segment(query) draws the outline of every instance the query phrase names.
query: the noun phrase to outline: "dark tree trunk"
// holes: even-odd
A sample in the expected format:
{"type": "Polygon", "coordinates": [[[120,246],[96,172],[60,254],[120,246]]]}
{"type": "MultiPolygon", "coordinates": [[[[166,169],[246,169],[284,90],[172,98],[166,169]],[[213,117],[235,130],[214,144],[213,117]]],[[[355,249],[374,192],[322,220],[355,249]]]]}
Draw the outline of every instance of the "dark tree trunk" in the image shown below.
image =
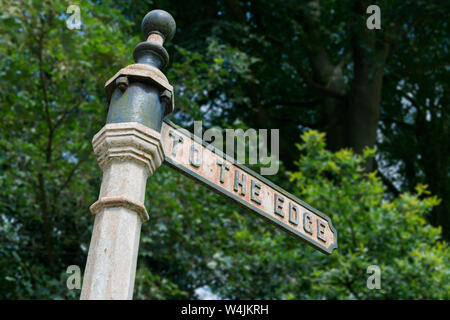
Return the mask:
{"type": "MultiPolygon", "coordinates": [[[[318,0],[309,1],[308,11],[300,15],[300,21],[312,42],[307,46],[309,63],[314,75],[312,80],[297,61],[297,70],[309,86],[321,94],[327,123],[327,134],[328,148],[333,151],[343,148],[349,148],[358,153],[362,153],[365,147],[375,147],[378,125],[380,118],[380,111],[383,77],[383,70],[390,47],[386,44],[380,46],[375,43],[376,31],[363,28],[350,34],[350,50],[353,63],[353,78],[349,89],[345,90],[345,83],[342,69],[347,59],[348,52],[344,52],[338,64],[333,64],[328,56],[321,38],[319,25],[320,5],[318,0]]],[[[366,170],[374,170],[373,158],[366,163],[366,170]]],[[[360,14],[361,8],[357,7],[355,11],[360,14]]]]}

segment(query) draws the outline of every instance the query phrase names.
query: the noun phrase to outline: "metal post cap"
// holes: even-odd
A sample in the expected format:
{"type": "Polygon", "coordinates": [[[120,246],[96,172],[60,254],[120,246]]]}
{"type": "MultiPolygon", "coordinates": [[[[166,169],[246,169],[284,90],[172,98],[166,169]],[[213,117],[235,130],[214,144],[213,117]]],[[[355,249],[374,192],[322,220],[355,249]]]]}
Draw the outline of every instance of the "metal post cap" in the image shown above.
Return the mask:
{"type": "Polygon", "coordinates": [[[165,41],[170,41],[173,37],[175,33],[176,29],[176,24],[174,18],[167,12],[162,10],[156,9],[158,10],[153,10],[147,13],[143,19],[141,26],[142,32],[146,39],[151,33],[157,33],[161,35],[165,41]]]}

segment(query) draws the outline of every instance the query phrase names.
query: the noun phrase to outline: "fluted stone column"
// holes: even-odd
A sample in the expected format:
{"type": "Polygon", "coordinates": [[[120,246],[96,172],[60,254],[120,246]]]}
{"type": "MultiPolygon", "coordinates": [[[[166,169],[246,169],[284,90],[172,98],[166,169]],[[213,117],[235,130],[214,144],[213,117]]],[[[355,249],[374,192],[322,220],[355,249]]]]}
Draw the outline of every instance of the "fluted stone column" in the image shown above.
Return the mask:
{"type": "Polygon", "coordinates": [[[94,225],[82,287],[81,299],[132,299],[133,293],[141,226],[149,217],[144,205],[147,180],[162,163],[164,157],[160,134],[162,117],[173,110],[173,89],[160,69],[168,63],[168,54],[161,44],[173,37],[175,30],[175,22],[168,13],[160,10],[153,10],[146,15],[142,24],[143,33],[147,40],[137,45],[134,52],[136,63],[121,70],[106,83],[109,107],[107,124],[93,137],[93,148],[103,175],[99,198],[90,208],[95,217],[94,225]]]}

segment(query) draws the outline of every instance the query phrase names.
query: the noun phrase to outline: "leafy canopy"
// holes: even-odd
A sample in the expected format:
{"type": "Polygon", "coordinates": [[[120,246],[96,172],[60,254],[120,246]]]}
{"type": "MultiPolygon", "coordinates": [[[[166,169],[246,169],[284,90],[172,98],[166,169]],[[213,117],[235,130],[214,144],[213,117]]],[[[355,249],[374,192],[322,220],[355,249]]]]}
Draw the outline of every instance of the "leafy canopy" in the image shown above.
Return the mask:
{"type": "MultiPolygon", "coordinates": [[[[168,168],[161,167],[148,182],[147,205],[151,220],[143,225],[135,289],[135,299],[196,298],[196,288],[207,286],[215,293],[224,298],[449,298],[449,250],[447,244],[439,241],[439,230],[427,224],[425,218],[438,201],[423,184],[417,184],[416,193],[388,194],[376,173],[362,173],[361,163],[374,152],[368,149],[361,157],[346,149],[333,153],[325,149],[324,136],[316,131],[306,131],[299,146],[302,155],[291,169],[291,184],[281,170],[275,181],[330,216],[339,235],[339,249],[332,256],[325,256],[168,168]],[[381,290],[368,290],[366,286],[368,265],[379,265],[381,269],[381,290]]],[[[82,29],[70,30],[65,26],[67,1],[0,1],[0,171],[0,298],[77,299],[80,292],[66,287],[68,265],[78,265],[84,270],[93,221],[87,207],[98,198],[101,175],[90,145],[91,138],[105,123],[105,98],[103,85],[116,71],[132,62],[132,50],[139,41],[137,29],[141,18],[149,8],[148,2],[80,1],[82,29]]],[[[228,32],[230,27],[243,31],[237,24],[218,23],[214,9],[228,15],[229,10],[185,2],[172,10],[180,29],[175,45],[167,45],[173,62],[167,73],[176,89],[177,112],[172,119],[182,125],[201,116],[223,127],[233,126],[236,120],[243,120],[242,125],[261,127],[277,115],[284,116],[276,105],[266,113],[256,104],[248,105],[247,89],[259,83],[254,92],[264,101],[274,92],[296,98],[312,98],[307,89],[294,96],[303,86],[300,80],[279,72],[279,56],[287,49],[268,45],[262,34],[228,32]],[[205,17],[203,24],[190,21],[193,8],[205,17]],[[226,41],[231,35],[246,43],[226,41]],[[258,109],[261,115],[250,122],[258,109]]],[[[316,120],[315,112],[304,110],[291,119],[292,130],[287,130],[284,120],[276,123],[290,139],[283,139],[282,154],[291,150],[297,138],[300,119],[316,120]]],[[[399,134],[393,139],[392,149],[410,139],[399,134]]],[[[271,13],[281,13],[276,10],[264,10],[264,18],[272,22],[271,13]]],[[[284,28],[282,16],[277,14],[277,28],[284,28]]],[[[276,34],[286,37],[290,35],[282,30],[276,34]]],[[[431,88],[420,99],[427,100],[431,88]]],[[[270,9],[278,4],[270,1],[270,9]]]]}

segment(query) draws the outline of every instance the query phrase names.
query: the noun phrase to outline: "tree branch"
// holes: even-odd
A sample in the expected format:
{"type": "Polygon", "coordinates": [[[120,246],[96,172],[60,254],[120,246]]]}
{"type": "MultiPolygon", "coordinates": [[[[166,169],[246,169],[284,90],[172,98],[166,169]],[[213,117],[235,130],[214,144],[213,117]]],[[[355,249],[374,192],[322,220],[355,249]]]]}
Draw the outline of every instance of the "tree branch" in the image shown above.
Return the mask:
{"type": "Polygon", "coordinates": [[[343,99],[347,96],[346,95],[335,90],[331,89],[319,84],[310,78],[308,74],[304,68],[298,63],[296,66],[297,73],[302,77],[305,82],[310,88],[328,96],[339,99],[343,99]]]}
{"type": "Polygon", "coordinates": [[[379,120],[384,121],[397,124],[398,125],[411,129],[413,129],[413,125],[403,122],[402,121],[387,117],[384,116],[379,120]]]}
{"type": "Polygon", "coordinates": [[[42,54],[43,50],[44,32],[42,29],[39,37],[38,52],[39,69],[40,81],[41,86],[43,95],[44,105],[44,110],[47,124],[49,129],[46,152],[46,162],[49,163],[51,162],[52,149],[53,135],[53,126],[50,113],[49,103],[47,91],[47,85],[44,73],[43,62],[43,56],[42,54]]]}
{"type": "Polygon", "coordinates": [[[401,92],[402,96],[414,105],[420,110],[424,110],[425,108],[418,100],[413,97],[410,96],[406,93],[402,91],[401,92]]]}
{"type": "Polygon", "coordinates": [[[235,0],[226,0],[226,2],[239,22],[242,24],[246,24],[246,17],[244,13],[239,5],[239,2],[235,0]]]}
{"type": "Polygon", "coordinates": [[[76,105],[70,108],[65,109],[63,113],[56,121],[53,128],[55,130],[61,125],[67,116],[67,115],[71,113],[75,110],[77,109],[78,105],[76,105]]]}
{"type": "Polygon", "coordinates": [[[386,186],[390,192],[396,196],[400,195],[401,191],[395,187],[395,185],[383,174],[379,168],[378,161],[377,162],[374,158],[374,166],[378,173],[382,181],[386,186]]]}
{"type": "Polygon", "coordinates": [[[263,107],[268,108],[278,105],[290,106],[295,107],[313,107],[317,106],[320,102],[318,99],[307,101],[296,100],[280,99],[275,99],[268,102],[264,103],[263,107]]]}
{"type": "Polygon", "coordinates": [[[82,160],[81,158],[78,162],[71,170],[65,181],[61,184],[56,193],[56,197],[54,198],[58,198],[58,197],[63,190],[67,187],[76,171],[80,166],[82,162],[84,162],[83,158],[82,160]]]}
{"type": "Polygon", "coordinates": [[[293,52],[291,56],[298,74],[302,77],[306,84],[312,89],[318,92],[334,98],[341,99],[345,98],[345,94],[329,87],[334,73],[337,67],[342,66],[345,60],[346,52],[344,54],[341,60],[340,65],[336,66],[332,64],[322,40],[322,35],[320,31],[320,0],[312,0],[308,2],[306,10],[301,10],[295,19],[303,28],[308,35],[307,55],[312,69],[317,80],[311,78],[306,70],[302,66],[301,62],[293,52]]]}
{"type": "Polygon", "coordinates": [[[48,214],[47,195],[46,197],[45,184],[44,179],[42,173],[39,173],[38,176],[39,191],[40,195],[39,197],[40,201],[40,205],[42,212],[42,216],[44,224],[44,228],[45,242],[48,261],[52,277],[55,277],[54,264],[53,254],[52,249],[51,232],[49,219],[48,214]]]}
{"type": "MultiPolygon", "coordinates": [[[[47,85],[44,72],[43,53],[44,37],[46,32],[44,26],[44,22],[42,17],[40,17],[41,25],[38,43],[38,51],[39,73],[44,103],[44,109],[46,121],[49,128],[49,130],[45,155],[45,159],[47,166],[51,161],[53,138],[53,126],[50,113],[50,108],[47,90],[47,85]]],[[[56,277],[53,253],[52,248],[51,228],[50,224],[47,194],[46,190],[44,177],[42,172],[38,172],[38,185],[39,187],[36,195],[40,201],[40,206],[42,214],[44,229],[45,243],[48,260],[51,275],[54,279],[56,277]]]]}
{"type": "Polygon", "coordinates": [[[320,17],[321,13],[320,8],[320,0],[311,0],[306,4],[307,10],[305,11],[300,11],[296,19],[296,20],[303,28],[308,35],[309,45],[306,47],[311,66],[321,83],[327,83],[331,74],[335,67],[331,62],[322,40],[322,35],[320,29],[320,17]]]}

